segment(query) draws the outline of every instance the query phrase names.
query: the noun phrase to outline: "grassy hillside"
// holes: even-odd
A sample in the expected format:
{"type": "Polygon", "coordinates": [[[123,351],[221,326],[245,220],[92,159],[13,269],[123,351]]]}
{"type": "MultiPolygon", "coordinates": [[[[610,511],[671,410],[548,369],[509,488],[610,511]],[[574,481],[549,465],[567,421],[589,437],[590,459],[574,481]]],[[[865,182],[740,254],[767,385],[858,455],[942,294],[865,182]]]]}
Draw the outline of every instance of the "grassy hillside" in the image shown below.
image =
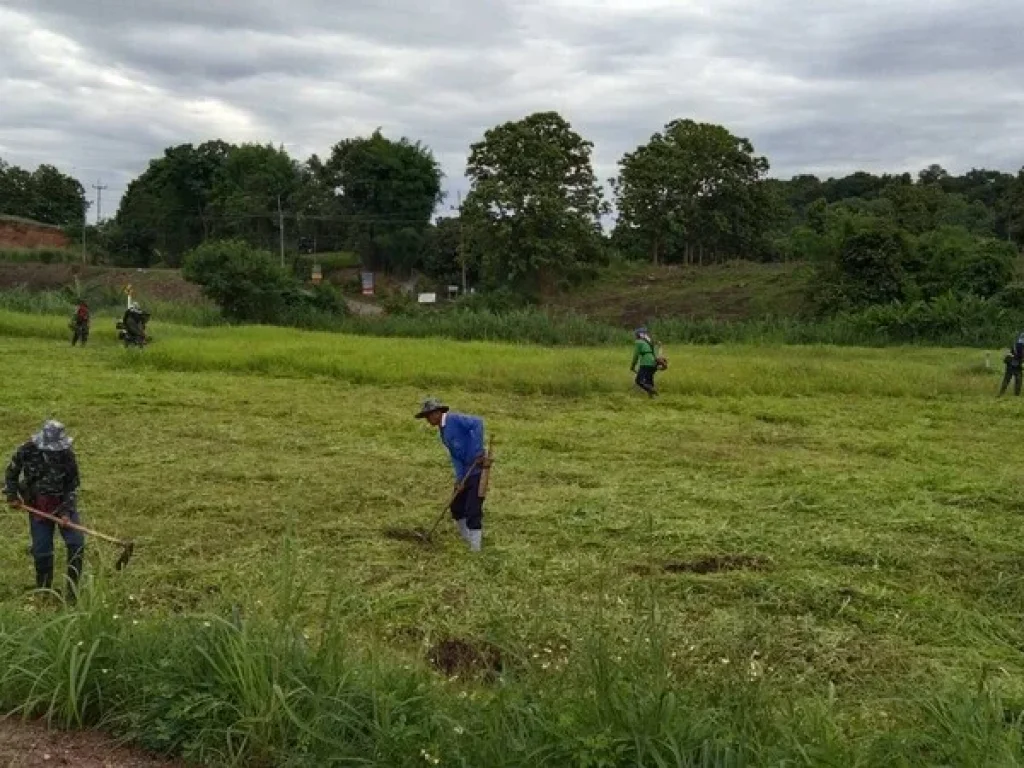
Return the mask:
{"type": "Polygon", "coordinates": [[[703,267],[624,265],[604,271],[597,281],[566,294],[553,297],[548,302],[551,307],[571,309],[614,324],[636,325],[660,317],[682,317],[731,321],[767,317],[793,317],[805,308],[809,267],[797,264],[766,264],[738,261],[725,264],[703,267]]]}
{"type": "Polygon", "coordinates": [[[0,259],[0,290],[23,289],[34,291],[52,291],[75,286],[76,282],[87,296],[99,292],[105,294],[118,294],[130,284],[140,299],[147,301],[172,301],[177,303],[204,304],[200,288],[184,280],[178,270],[164,269],[151,269],[141,270],[122,268],[88,266],[72,263],[43,263],[28,260],[34,256],[32,251],[8,252],[9,260],[0,259]]]}
{"type": "MultiPolygon", "coordinates": [[[[799,265],[735,262],[700,268],[674,267],[651,268],[645,265],[625,265],[604,271],[596,281],[567,294],[549,297],[544,304],[555,309],[571,309],[617,326],[630,326],[659,317],[682,317],[730,321],[767,317],[792,317],[804,307],[808,269],[799,265]]],[[[0,260],[0,290],[21,287],[36,291],[53,290],[73,284],[76,275],[86,288],[97,290],[120,290],[126,284],[132,284],[143,299],[194,303],[202,303],[199,288],[182,280],[178,271],[165,269],[137,270],[97,267],[82,267],[72,264],[13,263],[0,260]]],[[[347,282],[346,287],[357,285],[358,274],[352,271],[347,282]]],[[[382,278],[381,285],[388,290],[397,289],[394,282],[382,278]]]]}
{"type": "Polygon", "coordinates": [[[21,590],[31,577],[22,516],[0,517],[0,706],[51,712],[66,722],[99,723],[145,744],[218,764],[323,765],[329,757],[389,766],[882,765],[1018,765],[1021,753],[1019,719],[1024,698],[1020,516],[1015,400],[995,400],[998,372],[985,370],[978,351],[751,347],[677,348],[657,402],[633,394],[626,362],[615,350],[552,350],[492,344],[360,338],[269,329],[163,328],[160,342],[139,355],[104,340],[78,351],[36,319],[4,313],[0,327],[0,444],[11,449],[48,415],[64,418],[78,439],[85,518],[98,528],[137,538],[136,560],[120,575],[108,570],[115,552],[93,541],[88,562],[98,596],[78,613],[61,613],[21,590]],[[470,557],[446,524],[438,547],[423,547],[393,535],[433,523],[451,489],[450,471],[436,435],[410,416],[428,392],[486,418],[498,452],[481,558],[470,557]]]}

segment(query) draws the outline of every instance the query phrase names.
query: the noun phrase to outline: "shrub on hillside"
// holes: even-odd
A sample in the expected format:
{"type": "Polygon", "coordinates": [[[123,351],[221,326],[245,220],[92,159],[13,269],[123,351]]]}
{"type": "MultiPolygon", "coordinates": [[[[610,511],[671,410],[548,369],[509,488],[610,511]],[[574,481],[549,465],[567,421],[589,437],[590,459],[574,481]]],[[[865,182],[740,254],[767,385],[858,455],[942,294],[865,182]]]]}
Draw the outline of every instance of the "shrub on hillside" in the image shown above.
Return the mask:
{"type": "Polygon", "coordinates": [[[1010,243],[992,238],[977,238],[974,243],[974,247],[968,258],[959,265],[955,281],[960,291],[986,297],[994,296],[1012,281],[1016,272],[1016,261],[1018,256],[1016,248],[1010,243]]]}
{"type": "Polygon", "coordinates": [[[869,307],[863,311],[841,315],[836,321],[856,327],[859,336],[876,335],[890,343],[946,343],[984,345],[1009,337],[1006,330],[1013,323],[1010,313],[995,300],[968,295],[960,296],[951,292],[926,301],[899,302],[869,307]]]}
{"type": "Polygon", "coordinates": [[[995,296],[996,301],[1003,307],[1013,310],[1024,310],[1024,281],[1016,280],[1005,285],[995,296]]]}
{"type": "Polygon", "coordinates": [[[290,273],[278,265],[273,255],[266,251],[255,249],[240,240],[206,242],[186,255],[183,273],[186,279],[202,286],[205,294],[219,305],[225,317],[230,320],[270,323],[282,322],[290,310],[301,304],[312,304],[311,298],[303,295],[299,284],[290,273]]]}
{"type": "Polygon", "coordinates": [[[839,250],[838,263],[846,295],[852,305],[861,306],[892,302],[904,298],[907,286],[905,267],[910,251],[909,241],[902,232],[887,226],[856,232],[845,237],[839,250]]]}
{"type": "Polygon", "coordinates": [[[1014,279],[1016,252],[1011,244],[989,238],[980,238],[961,227],[945,227],[919,236],[908,268],[913,274],[924,298],[932,298],[947,293],[988,297],[994,296],[1014,279]]]}
{"type": "Polygon", "coordinates": [[[915,289],[905,269],[912,253],[910,240],[905,233],[885,224],[872,223],[858,227],[851,225],[842,236],[834,257],[821,263],[811,284],[811,299],[821,312],[828,313],[856,310],[874,305],[904,300],[915,289]]]}

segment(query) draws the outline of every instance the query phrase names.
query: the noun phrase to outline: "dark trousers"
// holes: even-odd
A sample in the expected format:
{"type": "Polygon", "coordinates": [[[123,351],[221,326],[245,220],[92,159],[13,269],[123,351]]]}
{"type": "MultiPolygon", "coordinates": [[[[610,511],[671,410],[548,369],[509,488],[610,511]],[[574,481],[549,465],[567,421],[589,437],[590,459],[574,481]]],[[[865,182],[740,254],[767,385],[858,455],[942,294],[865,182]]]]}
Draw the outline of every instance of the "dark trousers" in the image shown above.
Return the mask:
{"type": "Polygon", "coordinates": [[[87,343],[89,335],[89,325],[80,324],[73,327],[73,331],[72,346],[75,346],[79,341],[83,346],[87,343]]]}
{"type": "MultiPolygon", "coordinates": [[[[38,517],[29,513],[29,518],[32,553],[35,565],[37,588],[48,589],[52,587],[54,564],[54,529],[58,527],[55,523],[38,517]]],[[[69,595],[73,597],[83,566],[85,542],[84,535],[79,531],[63,527],[59,528],[67,550],[67,572],[69,595]]],[[[40,496],[35,498],[33,506],[41,512],[56,514],[61,504],[60,497],[40,496]]],[[[79,523],[79,516],[77,510],[72,510],[68,516],[70,522],[79,523]]]]}
{"type": "Polygon", "coordinates": [[[1004,395],[1012,378],[1014,382],[1014,394],[1020,397],[1022,388],[1022,368],[1012,368],[1008,366],[1006,369],[999,393],[1000,397],[1004,395]]]}
{"type": "Polygon", "coordinates": [[[658,369],[654,366],[640,366],[637,372],[635,384],[650,395],[656,394],[654,379],[655,374],[658,369]]]}
{"type": "Polygon", "coordinates": [[[482,530],[483,508],[484,500],[479,497],[480,474],[477,473],[468,478],[463,489],[455,498],[451,506],[452,520],[465,520],[467,528],[474,531],[482,530]]]}

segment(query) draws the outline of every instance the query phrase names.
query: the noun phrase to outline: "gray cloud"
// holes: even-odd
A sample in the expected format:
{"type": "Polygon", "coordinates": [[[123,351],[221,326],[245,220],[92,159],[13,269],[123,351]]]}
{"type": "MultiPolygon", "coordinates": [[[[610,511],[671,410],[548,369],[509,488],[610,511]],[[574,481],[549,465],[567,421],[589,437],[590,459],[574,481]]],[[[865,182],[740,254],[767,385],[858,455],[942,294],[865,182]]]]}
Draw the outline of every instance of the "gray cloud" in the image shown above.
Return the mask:
{"type": "Polygon", "coordinates": [[[345,0],[88,0],[0,0],[0,157],[27,167],[50,161],[90,184],[100,177],[112,187],[103,206],[108,213],[123,187],[168,145],[211,138],[282,143],[296,156],[327,152],[336,141],[381,127],[388,135],[416,138],[431,146],[443,164],[451,191],[465,190],[462,174],[469,145],[490,126],[541,109],[558,109],[593,143],[600,176],[613,175],[617,159],[671,119],[685,117],[723,123],[769,157],[776,176],[808,171],[830,176],[856,169],[903,171],[939,162],[956,171],[980,165],[1013,170],[1024,164],[1024,39],[1019,0],[863,0],[859,3],[824,4],[817,0],[495,0],[345,0]]]}

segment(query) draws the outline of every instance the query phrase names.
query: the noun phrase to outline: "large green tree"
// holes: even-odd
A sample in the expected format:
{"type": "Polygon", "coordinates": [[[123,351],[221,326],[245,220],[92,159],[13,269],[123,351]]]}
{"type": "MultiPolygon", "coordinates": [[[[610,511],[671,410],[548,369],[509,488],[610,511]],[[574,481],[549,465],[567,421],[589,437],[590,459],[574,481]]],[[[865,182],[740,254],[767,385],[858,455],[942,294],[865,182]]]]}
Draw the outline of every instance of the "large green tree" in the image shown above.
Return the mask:
{"type": "Polygon", "coordinates": [[[652,262],[657,263],[666,258],[679,260],[681,253],[742,256],[762,246],[764,234],[773,225],[771,199],[761,180],[770,166],[765,158],[754,154],[753,145],[746,139],[735,136],[722,126],[678,119],[670,123],[645,144],[621,158],[619,175],[613,182],[619,215],[618,226],[632,231],[646,243],[652,262]]]}
{"type": "Polygon", "coordinates": [[[405,138],[390,140],[377,130],[371,136],[344,140],[333,147],[330,158],[312,173],[334,199],[321,202],[333,216],[346,222],[350,247],[357,249],[367,267],[405,272],[417,266],[433,211],[442,198],[441,189],[442,171],[429,148],[405,138]]]}
{"type": "Polygon", "coordinates": [[[183,254],[214,234],[216,224],[213,197],[214,182],[235,146],[216,140],[199,145],[185,144],[166,149],[162,157],[152,160],[144,173],[130,183],[122,199],[116,218],[118,233],[112,236],[119,242],[127,262],[144,265],[159,258],[173,265],[180,264],[183,254]]]}
{"type": "Polygon", "coordinates": [[[292,211],[292,198],[297,192],[301,179],[299,167],[283,148],[276,148],[271,145],[245,144],[231,148],[213,176],[213,183],[209,195],[209,206],[215,217],[217,235],[240,238],[259,248],[279,250],[280,220],[284,211],[292,211]]]}
{"type": "Polygon", "coordinates": [[[43,164],[31,172],[17,166],[9,165],[0,158],[0,214],[14,215],[57,226],[81,226],[87,207],[84,189],[79,181],[61,172],[52,165],[43,164]]]}
{"type": "Polygon", "coordinates": [[[591,162],[592,144],[581,137],[562,116],[555,112],[542,112],[489,129],[481,141],[472,145],[466,173],[473,186],[462,207],[466,242],[480,258],[482,277],[490,284],[532,294],[575,272],[582,264],[595,262],[600,256],[600,217],[606,210],[591,162]]]}
{"type": "Polygon", "coordinates": [[[1006,223],[1006,236],[1020,248],[1024,248],[1024,168],[1022,168],[1005,193],[1001,201],[1000,208],[1006,223]]]}

